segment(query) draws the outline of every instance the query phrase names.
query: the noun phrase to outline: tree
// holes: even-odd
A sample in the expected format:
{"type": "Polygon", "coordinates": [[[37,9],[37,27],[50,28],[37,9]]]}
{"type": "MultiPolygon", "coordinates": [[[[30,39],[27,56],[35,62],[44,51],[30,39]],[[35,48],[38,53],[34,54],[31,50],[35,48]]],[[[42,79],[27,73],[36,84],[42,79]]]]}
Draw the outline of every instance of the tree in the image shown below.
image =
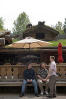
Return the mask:
{"type": "Polygon", "coordinates": [[[14,22],[14,26],[13,31],[14,35],[21,35],[21,37],[22,37],[24,30],[25,32],[26,26],[26,25],[30,23],[30,22],[29,18],[25,12],[24,12],[20,14],[19,15],[15,21],[14,22]]]}
{"type": "Polygon", "coordinates": [[[57,29],[61,35],[62,34],[64,33],[62,21],[61,23],[59,20],[55,27],[56,31],[57,29]]]}
{"type": "Polygon", "coordinates": [[[54,26],[53,24],[51,27],[57,30],[57,32],[58,30],[60,34],[63,34],[64,33],[63,26],[62,22],[58,21],[58,23],[54,26]]]}
{"type": "Polygon", "coordinates": [[[0,17],[0,30],[4,30],[3,24],[4,25],[3,19],[4,18],[0,17]]]}
{"type": "Polygon", "coordinates": [[[66,35],[66,19],[65,17],[64,28],[64,32],[66,35]]]}

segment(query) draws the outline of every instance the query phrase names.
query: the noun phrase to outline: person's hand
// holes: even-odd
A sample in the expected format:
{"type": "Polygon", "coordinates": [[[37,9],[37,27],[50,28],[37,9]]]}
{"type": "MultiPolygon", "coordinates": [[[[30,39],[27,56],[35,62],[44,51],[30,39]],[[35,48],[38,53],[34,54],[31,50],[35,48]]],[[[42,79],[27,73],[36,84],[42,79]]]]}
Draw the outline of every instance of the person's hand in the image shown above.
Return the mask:
{"type": "Polygon", "coordinates": [[[27,79],[27,82],[32,82],[32,78],[31,80],[27,79]]]}
{"type": "Polygon", "coordinates": [[[29,82],[29,79],[27,79],[27,82],[29,82]]]}
{"type": "Polygon", "coordinates": [[[42,79],[43,82],[46,82],[46,79],[42,79]]]}
{"type": "Polygon", "coordinates": [[[37,75],[38,78],[40,78],[40,75],[37,75]]]}
{"type": "Polygon", "coordinates": [[[29,81],[32,82],[32,79],[29,81]]]}
{"type": "Polygon", "coordinates": [[[42,77],[39,75],[36,76],[41,80],[42,80],[42,77]]]}

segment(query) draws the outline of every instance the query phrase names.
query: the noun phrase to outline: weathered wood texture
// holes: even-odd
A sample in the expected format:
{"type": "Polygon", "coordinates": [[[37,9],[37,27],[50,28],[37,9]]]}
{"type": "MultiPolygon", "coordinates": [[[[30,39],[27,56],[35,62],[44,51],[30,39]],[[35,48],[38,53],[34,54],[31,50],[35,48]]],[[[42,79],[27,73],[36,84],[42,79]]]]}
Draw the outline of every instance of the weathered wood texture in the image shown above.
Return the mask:
{"type": "MultiPolygon", "coordinates": [[[[33,26],[29,24],[27,25],[26,29],[23,33],[23,38],[30,36],[36,38],[37,39],[46,40],[49,41],[47,40],[52,40],[56,39],[56,36],[58,36],[59,32],[52,28],[44,24],[44,22],[38,22],[38,25],[33,26]]],[[[20,38],[21,38],[19,35],[17,36],[20,38]]]]}
{"type": "Polygon", "coordinates": [[[11,32],[9,31],[0,31],[0,47],[4,47],[2,46],[6,47],[4,46],[12,43],[12,41],[11,32]],[[4,44],[2,39],[6,40],[5,41],[5,42],[4,44]]]}
{"type": "MultiPolygon", "coordinates": [[[[20,64],[16,65],[4,64],[6,65],[0,65],[0,86],[10,86],[8,85],[13,86],[17,86],[15,85],[20,86],[22,84],[23,74],[24,70],[28,67],[27,66],[19,65],[20,64]]],[[[57,75],[58,73],[57,82],[57,86],[66,86],[66,63],[64,64],[57,64],[57,75]]],[[[39,68],[39,64],[35,65],[33,67],[35,71],[36,72],[37,72],[39,68]]],[[[49,66],[46,67],[49,68],[49,66]]]]}

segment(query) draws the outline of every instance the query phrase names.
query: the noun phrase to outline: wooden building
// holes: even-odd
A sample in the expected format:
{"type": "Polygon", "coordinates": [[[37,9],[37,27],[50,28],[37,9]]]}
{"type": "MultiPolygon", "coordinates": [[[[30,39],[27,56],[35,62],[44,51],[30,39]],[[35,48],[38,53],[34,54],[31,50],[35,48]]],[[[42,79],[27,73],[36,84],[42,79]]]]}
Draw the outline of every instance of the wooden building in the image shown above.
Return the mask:
{"type": "MultiPolygon", "coordinates": [[[[49,61],[49,57],[51,56],[55,56],[56,58],[56,63],[58,63],[57,59],[58,61],[58,51],[57,47],[44,47],[46,48],[36,49],[30,49],[30,52],[29,49],[15,48],[0,48],[0,64],[8,63],[12,64],[16,64],[20,62],[23,64],[26,63],[26,60],[23,60],[23,56],[24,57],[27,55],[33,55],[37,57],[37,60],[33,61],[39,63],[43,61],[47,63],[48,65],[49,61]]],[[[63,53],[64,63],[66,63],[66,47],[63,47],[63,53]]]]}
{"type": "Polygon", "coordinates": [[[0,31],[0,47],[2,47],[6,45],[13,43],[12,42],[11,32],[9,31],[0,31]]]}
{"type": "MultiPolygon", "coordinates": [[[[36,73],[38,71],[40,64],[40,62],[47,62],[45,63],[49,64],[49,57],[52,56],[50,55],[55,56],[57,65],[57,74],[58,74],[56,86],[66,86],[66,47],[63,47],[63,53],[64,63],[60,64],[58,64],[58,52],[57,47],[44,47],[46,48],[36,49],[31,49],[29,53],[29,49],[15,48],[0,48],[0,84],[1,88],[3,86],[20,86],[22,85],[23,75],[24,70],[27,68],[27,64],[25,64],[29,61],[24,60],[26,61],[23,61],[23,57],[25,57],[27,55],[34,55],[38,57],[39,57],[37,62],[36,58],[33,64],[33,67],[36,73]]],[[[48,64],[47,66],[47,70],[49,68],[48,64]]],[[[30,60],[31,62],[31,59],[30,60]]]]}
{"type": "MultiPolygon", "coordinates": [[[[32,49],[28,50],[30,49],[14,48],[2,48],[1,46],[0,51],[0,84],[1,88],[3,86],[20,86],[22,85],[23,75],[24,70],[27,68],[27,62],[31,61],[33,63],[33,67],[36,73],[38,70],[41,62],[46,62],[47,64],[47,70],[49,67],[48,65],[50,61],[49,60],[50,56],[55,56],[56,60],[55,58],[57,65],[57,74],[58,74],[56,86],[66,86],[66,47],[64,47],[62,48],[63,54],[64,63],[60,64],[58,64],[58,48],[56,47],[47,47],[35,49],[32,49]],[[36,57],[38,58],[32,59],[31,58],[28,60],[24,59],[25,55],[26,57],[27,55],[36,57]]],[[[33,37],[34,35],[35,39],[37,37],[38,39],[47,40],[54,40],[55,38],[58,34],[59,33],[55,30],[49,27],[44,25],[44,23],[40,22],[39,23],[37,26],[32,26],[31,24],[27,26],[27,29],[24,33],[24,37],[28,36],[32,36],[33,37]],[[49,39],[49,35],[50,33],[50,37],[49,39]],[[28,29],[28,32],[25,32],[27,31],[28,29]],[[35,36],[38,35],[40,36],[35,36]],[[42,36],[43,35],[45,36],[42,36]]],[[[11,39],[7,40],[6,38],[6,44],[10,43],[9,40],[11,39]]],[[[4,39],[7,33],[4,35],[0,36],[0,37],[4,37],[4,39]]],[[[9,33],[8,34],[9,36],[9,33]]]]}
{"type": "Polygon", "coordinates": [[[32,24],[28,24],[26,27],[26,29],[24,33],[23,34],[23,38],[30,36],[35,38],[38,39],[44,40],[47,41],[51,40],[55,40],[59,33],[58,31],[46,25],[45,26],[45,22],[38,22],[38,25],[32,26],[32,24]]]}

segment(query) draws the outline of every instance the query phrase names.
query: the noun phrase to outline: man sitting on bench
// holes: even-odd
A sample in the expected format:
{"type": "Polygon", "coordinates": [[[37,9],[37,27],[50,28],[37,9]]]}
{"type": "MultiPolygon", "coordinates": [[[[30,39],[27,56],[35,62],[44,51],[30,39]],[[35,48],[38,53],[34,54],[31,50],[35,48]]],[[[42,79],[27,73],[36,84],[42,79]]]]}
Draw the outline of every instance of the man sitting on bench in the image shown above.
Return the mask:
{"type": "Polygon", "coordinates": [[[24,96],[25,92],[25,88],[27,83],[29,83],[30,84],[31,82],[34,88],[35,94],[35,96],[39,97],[38,96],[38,92],[37,83],[35,79],[35,72],[32,67],[32,63],[31,65],[29,62],[28,67],[24,72],[24,80],[23,80],[21,92],[20,97],[24,96]]]}
{"type": "Polygon", "coordinates": [[[46,68],[46,63],[42,62],[40,65],[40,68],[37,74],[38,79],[38,83],[41,93],[39,94],[43,95],[44,93],[47,95],[48,94],[47,90],[48,92],[48,80],[45,82],[42,80],[46,78],[48,74],[48,70],[46,68]],[[43,87],[43,83],[46,85],[45,90],[45,92],[44,91],[43,87]]]}

